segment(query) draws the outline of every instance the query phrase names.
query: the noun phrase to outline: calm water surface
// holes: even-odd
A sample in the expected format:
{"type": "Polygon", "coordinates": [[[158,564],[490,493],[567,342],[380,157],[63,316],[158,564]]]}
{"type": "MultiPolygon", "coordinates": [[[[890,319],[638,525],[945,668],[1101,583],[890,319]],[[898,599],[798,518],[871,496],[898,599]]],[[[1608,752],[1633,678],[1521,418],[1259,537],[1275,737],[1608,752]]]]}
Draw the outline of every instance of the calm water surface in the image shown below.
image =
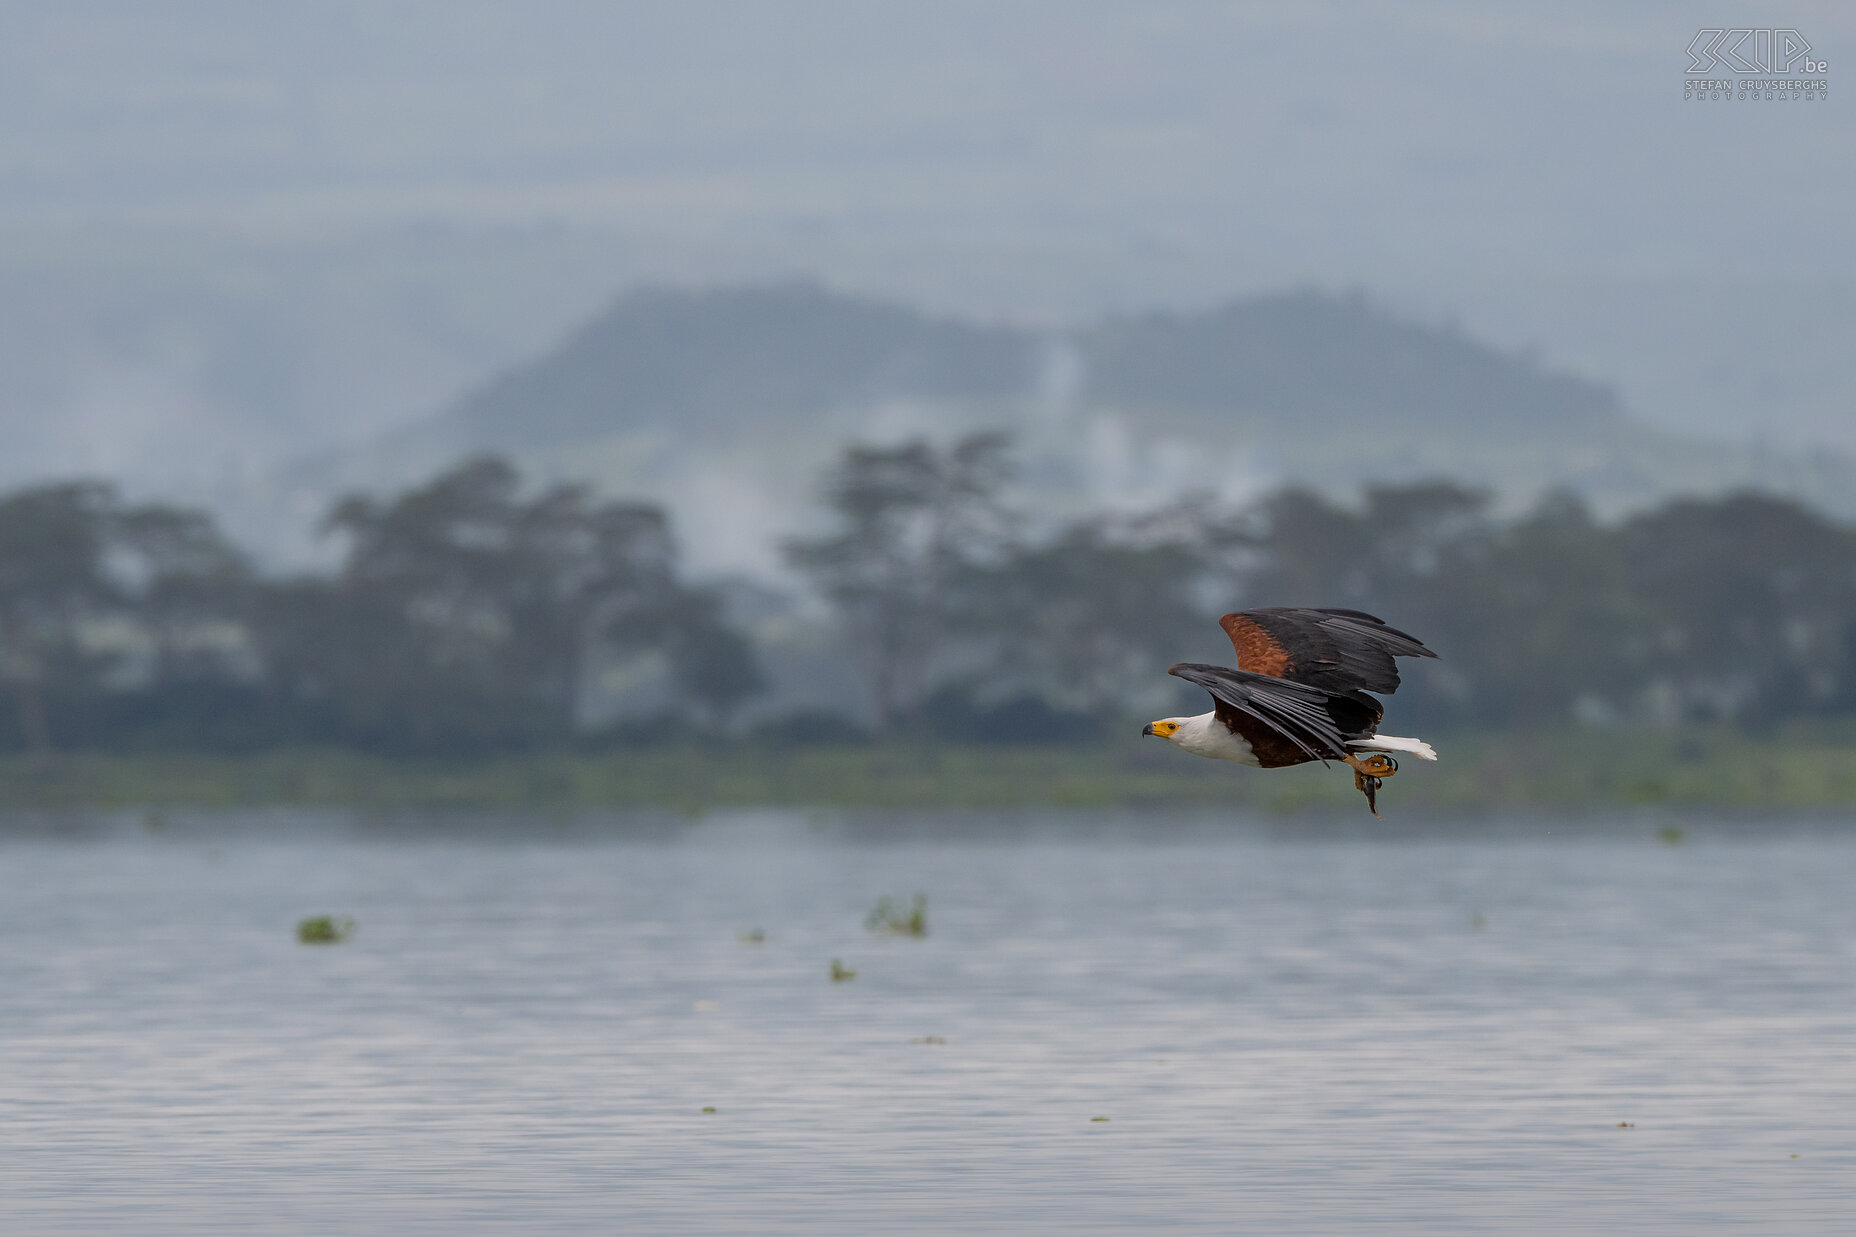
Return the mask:
{"type": "Polygon", "coordinates": [[[1133,820],[819,821],[776,813],[672,824],[505,822],[467,832],[292,818],[101,827],[74,839],[49,826],[0,838],[0,1232],[159,1234],[1209,1232],[1316,1233],[1707,1232],[1856,1232],[1856,824],[1765,837],[1743,823],[1662,846],[1648,827],[1509,826],[1498,836],[1379,839],[1227,824],[1141,837],[1133,820]],[[884,939],[861,927],[878,895],[929,895],[928,939],[884,939]],[[352,914],[360,931],[341,946],[297,945],[297,918],[352,914]],[[854,982],[830,982],[831,958],[858,970],[854,982]]]}

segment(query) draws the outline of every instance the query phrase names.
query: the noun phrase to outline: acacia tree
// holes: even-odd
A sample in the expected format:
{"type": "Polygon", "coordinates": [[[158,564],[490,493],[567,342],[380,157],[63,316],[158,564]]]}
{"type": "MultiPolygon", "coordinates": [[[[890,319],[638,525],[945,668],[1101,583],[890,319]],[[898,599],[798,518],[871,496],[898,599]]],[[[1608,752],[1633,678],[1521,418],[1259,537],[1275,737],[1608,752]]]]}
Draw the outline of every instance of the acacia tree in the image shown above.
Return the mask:
{"type": "Polygon", "coordinates": [[[428,750],[500,746],[562,738],[582,721],[582,699],[592,662],[603,651],[655,652],[667,656],[679,683],[722,718],[759,685],[746,642],[728,645],[719,611],[678,582],[667,519],[654,505],[600,501],[584,486],[559,485],[527,498],[516,470],[504,460],[486,457],[464,462],[423,486],[387,500],[351,496],[335,506],[326,525],[349,540],[343,567],[331,581],[299,580],[271,589],[266,621],[268,656],[275,678],[303,698],[324,701],[344,715],[351,731],[378,745],[428,750]],[[710,681],[702,659],[726,654],[730,687],[710,681]]]}
{"type": "Polygon", "coordinates": [[[0,498],[0,674],[13,696],[19,730],[35,761],[47,760],[53,749],[50,697],[78,693],[92,683],[101,660],[82,646],[82,622],[114,603],[118,597],[105,569],[114,492],[102,483],[76,482],[27,488],[0,498]]]}
{"type": "Polygon", "coordinates": [[[333,508],[326,525],[349,538],[345,562],[320,603],[322,630],[347,630],[353,639],[321,649],[323,665],[314,667],[367,731],[400,725],[414,746],[494,743],[569,731],[577,721],[588,657],[620,614],[659,607],[674,586],[672,549],[663,513],[643,504],[597,502],[583,486],[557,486],[525,499],[518,472],[504,460],[486,457],[466,462],[392,500],[350,497],[333,508]]]}
{"type": "Polygon", "coordinates": [[[1209,621],[1196,594],[1207,562],[1198,540],[1172,520],[1098,518],[1074,521],[1043,542],[1010,547],[997,561],[972,573],[965,583],[967,625],[991,644],[988,678],[1010,690],[1031,691],[1051,704],[1105,717],[1127,708],[1134,700],[1168,690],[1154,670],[1180,659],[1180,650],[1193,645],[1209,621]]]}
{"type": "Polygon", "coordinates": [[[672,681],[681,695],[693,703],[712,732],[727,734],[743,704],[766,690],[766,681],[749,640],[727,621],[722,595],[714,589],[681,587],[668,592],[657,606],[632,608],[612,623],[611,633],[621,648],[658,651],[665,657],[672,681]]]}
{"type": "Polygon", "coordinates": [[[147,679],[152,690],[180,681],[231,677],[247,667],[234,666],[240,650],[232,630],[249,622],[253,575],[243,555],[224,537],[210,513],[198,509],[150,503],[116,513],[109,525],[121,590],[153,650],[147,679]]]}
{"type": "Polygon", "coordinates": [[[1488,494],[1447,482],[1431,482],[1412,485],[1370,487],[1356,508],[1301,487],[1289,487],[1269,495],[1225,525],[1224,539],[1241,553],[1244,592],[1250,604],[1307,605],[1369,609],[1407,606],[1430,594],[1430,584],[1485,538],[1491,527],[1488,494]]]}
{"type": "Polygon", "coordinates": [[[920,705],[939,661],[951,653],[955,635],[955,586],[963,574],[985,561],[1004,541],[1006,520],[998,498],[1007,473],[1007,437],[998,433],[973,434],[942,450],[920,440],[892,448],[855,446],[847,450],[829,475],[825,498],[838,528],[822,537],[789,541],[786,556],[835,607],[847,650],[863,672],[876,729],[886,732],[920,705]]]}
{"type": "Polygon", "coordinates": [[[1782,717],[1851,710],[1856,666],[1856,533],[1792,501],[1744,492],[1713,500],[1679,500],[1627,520],[1615,535],[1643,608],[1644,660],[1681,714],[1762,723],[1782,717]]]}
{"type": "Polygon", "coordinates": [[[683,590],[676,577],[674,549],[665,513],[653,505],[625,502],[596,502],[584,486],[564,485],[550,489],[514,512],[505,578],[510,667],[516,681],[529,683],[568,726],[579,722],[589,661],[619,627],[638,627],[638,617],[669,613],[683,590]]]}

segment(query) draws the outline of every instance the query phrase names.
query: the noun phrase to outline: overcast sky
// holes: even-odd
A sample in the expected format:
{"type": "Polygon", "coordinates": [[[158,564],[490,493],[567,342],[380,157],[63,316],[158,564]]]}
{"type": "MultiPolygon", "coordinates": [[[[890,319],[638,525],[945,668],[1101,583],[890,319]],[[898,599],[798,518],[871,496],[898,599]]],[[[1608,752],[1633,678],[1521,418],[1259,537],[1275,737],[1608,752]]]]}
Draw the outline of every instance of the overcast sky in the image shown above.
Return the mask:
{"type": "MultiPolygon", "coordinates": [[[[1843,82],[1856,8],[1742,3],[1720,13],[1674,4],[1020,2],[700,3],[180,0],[0,4],[0,276],[29,269],[35,305],[71,270],[90,281],[52,326],[22,309],[25,332],[91,332],[64,365],[136,365],[109,353],[111,261],[134,269],[137,313],[160,314],[162,277],[187,284],[186,262],[171,258],[156,276],[123,254],[177,244],[207,269],[222,249],[271,281],[250,307],[304,302],[299,284],[346,262],[371,274],[327,312],[382,316],[372,351],[331,352],[318,368],[356,366],[343,411],[315,417],[311,395],[254,440],[277,452],[413,416],[548,337],[630,279],[808,273],[949,308],[1046,320],[1157,305],[1189,306],[1298,282],[1351,287],[1620,384],[1635,411],[1722,434],[1856,443],[1849,331],[1856,328],[1856,134],[1843,82]],[[1829,100],[1684,102],[1686,50],[1703,24],[1795,27],[1829,65],[1829,100]],[[407,325],[364,299],[397,295],[381,238],[437,227],[454,239],[438,299],[511,297],[510,312],[474,311],[473,327],[407,325]],[[512,246],[509,261],[463,271],[456,251],[512,246]],[[535,230],[570,238],[532,260],[535,230]]],[[[51,395],[3,409],[17,423],[40,416],[48,461],[109,430],[128,397],[92,398],[78,416],[51,395]]],[[[167,393],[182,422],[219,426],[246,413],[210,391],[167,393]]],[[[56,374],[34,370],[13,386],[62,392],[56,374]]],[[[56,347],[34,343],[18,366],[46,368],[56,347]]],[[[179,369],[142,384],[189,382],[179,369]]]]}

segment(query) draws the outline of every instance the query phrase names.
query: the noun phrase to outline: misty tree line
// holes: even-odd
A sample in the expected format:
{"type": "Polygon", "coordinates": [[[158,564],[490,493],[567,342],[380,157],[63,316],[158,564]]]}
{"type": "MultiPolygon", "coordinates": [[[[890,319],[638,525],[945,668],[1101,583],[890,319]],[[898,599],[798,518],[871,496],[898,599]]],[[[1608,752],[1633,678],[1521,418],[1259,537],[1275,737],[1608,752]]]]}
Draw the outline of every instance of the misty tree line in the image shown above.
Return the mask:
{"type": "Polygon", "coordinates": [[[471,460],[391,500],[347,497],[329,510],[323,528],[344,540],[343,560],[333,573],[271,579],[257,572],[205,512],[159,504],[127,506],[106,485],[83,483],[28,488],[0,498],[0,669],[14,707],[0,721],[0,743],[42,755],[65,746],[250,749],[284,744],[333,743],[392,753],[463,753],[564,744],[582,738],[585,688],[607,663],[650,661],[696,724],[720,727],[762,684],[746,637],[724,620],[719,595],[680,579],[668,521],[654,505],[597,500],[585,487],[563,484],[527,497],[515,468],[498,459],[471,460]]]}
{"type": "Polygon", "coordinates": [[[1212,620],[1226,610],[1270,604],[1362,608],[1420,636],[1443,660],[1409,666],[1398,700],[1400,724],[1525,729],[1567,723],[1669,724],[1702,720],[1751,726],[1856,713],[1856,532],[1792,501],[1752,493],[1673,501],[1613,523],[1600,522],[1577,496],[1557,492],[1521,514],[1501,514],[1488,493],[1447,482],[1372,487],[1354,504],[1291,486],[1235,510],[1199,498],[1135,516],[1093,515],[1027,535],[1024,514],[1009,507],[1005,440],[978,436],[940,453],[924,445],[847,451],[827,490],[840,532],[793,548],[793,560],[836,605],[866,676],[879,726],[926,720],[929,730],[1001,741],[1017,727],[1053,732],[1124,717],[1133,704],[1201,711],[1204,697],[1161,676],[1174,660],[1232,660],[1212,620]]]}
{"type": "Polygon", "coordinates": [[[786,561],[831,608],[834,649],[854,667],[862,693],[825,719],[784,716],[749,615],[730,615],[724,591],[685,579],[666,514],[650,504],[608,501],[572,484],[530,492],[507,462],[477,458],[392,498],[347,497],[330,508],[323,527],[342,541],[341,563],[329,572],[277,578],[257,571],[205,512],[162,504],[129,505],[101,483],[48,484],[0,496],[0,723],[0,746],[44,756],[66,748],[248,750],[328,743],[394,754],[458,754],[711,736],[840,739],[853,735],[991,743],[1085,739],[1147,712],[1203,707],[1163,671],[1174,660],[1230,660],[1213,620],[1227,608],[1299,603],[1367,609],[1422,637],[1444,660],[1410,668],[1399,698],[1400,725],[1503,727],[1711,720],[1751,725],[1856,712],[1856,532],[1792,502],[1753,494],[1675,501],[1616,522],[1601,521],[1569,494],[1505,515],[1481,492],[1446,483],[1375,487],[1352,503],[1291,487],[1237,509],[1193,497],[1155,511],[1044,520],[1015,492],[1007,440],[984,434],[948,446],[851,447],[825,479],[826,532],[785,544],[786,561]],[[632,683],[630,714],[604,716],[589,698],[594,684],[632,683]]]}

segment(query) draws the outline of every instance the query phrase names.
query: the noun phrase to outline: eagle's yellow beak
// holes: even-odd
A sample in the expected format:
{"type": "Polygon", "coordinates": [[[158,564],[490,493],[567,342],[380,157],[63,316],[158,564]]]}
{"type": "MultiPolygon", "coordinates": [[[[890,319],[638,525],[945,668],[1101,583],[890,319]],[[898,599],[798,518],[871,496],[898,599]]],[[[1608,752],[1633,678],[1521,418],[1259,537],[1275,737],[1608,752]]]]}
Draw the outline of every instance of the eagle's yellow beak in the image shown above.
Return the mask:
{"type": "Polygon", "coordinates": [[[1161,720],[1150,723],[1143,728],[1143,736],[1151,735],[1165,738],[1169,737],[1178,727],[1178,723],[1170,720],[1161,720]]]}

